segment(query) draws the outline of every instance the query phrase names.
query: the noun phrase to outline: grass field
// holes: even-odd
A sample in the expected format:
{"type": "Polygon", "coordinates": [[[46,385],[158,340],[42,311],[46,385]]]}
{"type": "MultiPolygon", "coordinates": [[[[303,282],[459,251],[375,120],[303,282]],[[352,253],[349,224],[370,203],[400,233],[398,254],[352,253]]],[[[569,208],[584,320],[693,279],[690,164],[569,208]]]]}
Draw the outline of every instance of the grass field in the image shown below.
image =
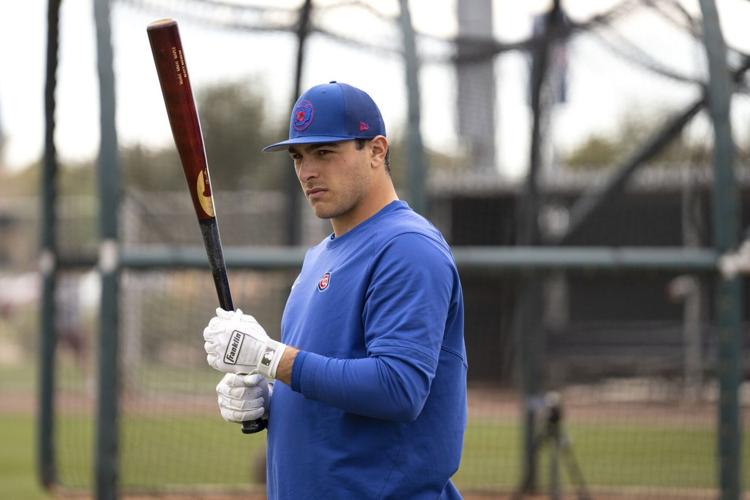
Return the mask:
{"type": "Polygon", "coordinates": [[[49,498],[37,484],[34,465],[35,456],[33,431],[34,431],[32,416],[27,414],[0,414],[0,456],[0,491],[2,491],[3,498],[25,500],[45,499],[49,498]]]}
{"type": "MultiPolygon", "coordinates": [[[[137,386],[142,388],[123,404],[121,423],[121,463],[120,484],[127,490],[170,491],[181,486],[212,485],[244,489],[257,478],[256,464],[264,449],[264,437],[244,437],[236,426],[226,424],[218,416],[212,401],[202,395],[212,393],[216,375],[208,370],[171,372],[143,369],[138,372],[137,386]],[[165,386],[164,379],[174,382],[165,386]]],[[[695,409],[666,405],[622,407],[614,411],[596,403],[569,411],[565,428],[588,485],[601,490],[628,491],[630,487],[653,492],[648,498],[660,498],[660,492],[672,490],[706,492],[716,489],[715,422],[713,408],[703,408],[703,415],[695,415],[695,409]]],[[[470,400],[484,404],[480,411],[471,410],[461,467],[454,480],[462,490],[511,491],[519,484],[521,455],[517,407],[493,394],[470,393],[470,400]]],[[[0,369],[0,498],[36,500],[49,498],[37,485],[35,474],[34,420],[32,416],[35,372],[29,366],[24,369],[0,369]]],[[[59,369],[60,406],[56,427],[59,482],[76,490],[91,491],[94,428],[90,394],[81,372],[64,365],[59,369]]],[[[540,487],[546,485],[548,448],[542,450],[539,466],[540,487]]],[[[750,438],[743,441],[743,470],[750,471],[750,438]]],[[[745,488],[750,490],[750,477],[744,477],[745,488]]]]}
{"type": "MultiPolygon", "coordinates": [[[[567,430],[572,443],[571,447],[588,484],[605,487],[620,487],[689,488],[706,489],[715,487],[714,433],[709,429],[676,429],[670,426],[656,425],[588,424],[571,424],[567,430]]],[[[518,484],[520,456],[518,426],[512,423],[474,423],[468,427],[462,464],[455,481],[463,486],[507,490],[518,484]]],[[[539,468],[540,479],[545,480],[547,450],[543,449],[539,468]]],[[[743,448],[745,464],[750,458],[750,446],[746,444],[743,448]]]]}
{"type": "MultiPolygon", "coordinates": [[[[218,482],[231,487],[241,487],[252,481],[252,466],[264,444],[264,439],[244,439],[237,429],[209,416],[197,416],[165,420],[164,416],[129,416],[123,420],[121,481],[125,488],[164,490],[177,485],[205,485],[218,482]],[[241,453],[233,453],[233,460],[223,460],[219,450],[235,449],[242,447],[241,453]],[[210,444],[196,449],[196,442],[210,444]]],[[[615,488],[637,486],[643,488],[711,489],[715,487],[714,436],[710,429],[675,429],[667,426],[584,424],[571,426],[569,430],[575,452],[588,483],[594,487],[615,488]]],[[[462,488],[507,491],[516,486],[519,475],[518,429],[516,424],[474,421],[468,429],[462,466],[454,481],[462,488]]],[[[27,414],[0,414],[0,488],[4,498],[23,499],[47,499],[37,485],[34,474],[33,418],[27,414]]],[[[63,483],[87,491],[91,485],[92,425],[90,419],[82,417],[66,417],[58,421],[60,478],[63,483]]],[[[743,448],[745,464],[750,463],[750,445],[746,442],[743,448]]],[[[540,464],[540,478],[544,484],[546,466],[544,458],[540,464]]]]}

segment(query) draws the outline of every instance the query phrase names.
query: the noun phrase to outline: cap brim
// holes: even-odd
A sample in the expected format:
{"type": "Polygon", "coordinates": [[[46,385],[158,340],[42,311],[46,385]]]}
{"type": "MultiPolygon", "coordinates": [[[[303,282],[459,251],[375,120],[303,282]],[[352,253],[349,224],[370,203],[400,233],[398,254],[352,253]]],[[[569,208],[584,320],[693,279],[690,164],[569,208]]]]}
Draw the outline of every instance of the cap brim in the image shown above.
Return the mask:
{"type": "Polygon", "coordinates": [[[360,137],[326,136],[305,136],[272,144],[267,146],[262,149],[262,152],[269,152],[286,151],[291,145],[308,144],[318,144],[340,142],[358,139],[360,137]]]}

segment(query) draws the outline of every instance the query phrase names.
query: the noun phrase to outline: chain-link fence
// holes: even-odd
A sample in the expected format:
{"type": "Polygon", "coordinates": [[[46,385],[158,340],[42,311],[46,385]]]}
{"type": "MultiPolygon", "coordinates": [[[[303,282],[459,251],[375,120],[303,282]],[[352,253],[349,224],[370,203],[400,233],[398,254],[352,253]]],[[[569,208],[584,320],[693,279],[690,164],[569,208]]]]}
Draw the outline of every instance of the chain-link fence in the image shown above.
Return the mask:
{"type": "MultiPolygon", "coordinates": [[[[393,177],[403,198],[414,202],[413,182],[425,182],[427,214],[455,249],[485,247],[498,250],[526,242],[522,220],[539,226],[533,245],[610,248],[706,248],[713,242],[710,145],[705,117],[681,124],[671,136],[678,149],[638,157],[648,137],[663,135],[663,124],[696,101],[699,110],[706,76],[698,13],[675,2],[624,1],[584,14],[571,2],[551,41],[545,34],[546,10],[534,17],[499,2],[412,3],[420,74],[421,132],[425,142],[426,179],[410,177],[406,74],[410,63],[403,50],[398,3],[314,2],[301,77],[304,86],[335,79],[366,88],[384,110],[394,157],[393,177]],[[534,54],[547,43],[547,84],[533,97],[534,54]],[[633,171],[625,188],[598,200],[591,197],[625,167],[633,171]],[[541,143],[533,160],[532,106],[536,101],[547,109],[535,115],[541,143]],[[599,208],[582,219],[581,198],[599,208]],[[529,193],[534,194],[535,217],[528,219],[529,193]],[[538,168],[536,184],[523,175],[538,168]],[[626,108],[635,109],[632,125],[626,108]]],[[[533,491],[562,491],[599,498],[714,498],[720,485],[717,473],[720,389],[715,271],[657,268],[607,270],[561,265],[532,273],[525,265],[497,267],[458,260],[465,295],[470,408],[464,451],[456,482],[462,492],[494,498],[533,491]]],[[[245,150],[230,155],[231,143],[271,140],[282,134],[292,94],[302,9],[298,3],[138,0],[118,0],[112,13],[115,66],[121,122],[137,121],[140,107],[163,108],[148,52],[145,26],[153,19],[170,15],[180,21],[193,88],[204,96],[201,111],[223,241],[227,247],[277,247],[287,243],[289,219],[299,222],[295,242],[303,247],[319,241],[331,229],[300,204],[290,218],[286,161],[245,150]],[[251,92],[234,103],[254,119],[214,131],[207,123],[226,126],[219,104],[234,93],[210,93],[228,82],[251,92]],[[151,74],[154,88],[145,93],[139,82],[151,74]],[[215,74],[217,59],[228,71],[215,74]]],[[[180,492],[188,496],[262,491],[264,437],[245,437],[219,417],[213,396],[218,377],[205,363],[200,332],[213,309],[213,286],[208,272],[165,265],[123,270],[119,282],[119,482],[125,494],[180,492]]],[[[65,491],[93,488],[98,304],[96,198],[81,196],[58,201],[60,255],[81,265],[60,274],[57,287],[55,421],[59,484],[65,491]]],[[[143,124],[146,134],[126,136],[122,147],[124,191],[120,212],[120,251],[202,245],[187,194],[179,190],[182,173],[164,143],[169,129],[165,116],[143,124]]],[[[235,303],[254,315],[278,339],[281,313],[297,268],[281,270],[229,269],[235,303]]],[[[21,269],[32,269],[36,199],[23,199],[23,210],[3,209],[22,224],[3,223],[0,229],[16,243],[0,246],[0,257],[21,269]]],[[[745,53],[730,44],[728,60],[740,91],[745,91],[745,53]]],[[[750,400],[747,368],[740,389],[740,426],[748,431],[750,400]]],[[[736,173],[743,200],[748,198],[746,155],[740,154],[736,173]]],[[[18,317],[2,324],[4,337],[34,322],[18,317]]],[[[32,351],[37,345],[15,334],[6,344],[32,351]]],[[[741,356],[750,367],[750,338],[745,325],[741,356]]],[[[750,441],[741,443],[742,464],[750,463],[750,441]]],[[[28,301],[22,316],[34,317],[28,301]]],[[[742,227],[750,220],[744,207],[742,227]]]]}

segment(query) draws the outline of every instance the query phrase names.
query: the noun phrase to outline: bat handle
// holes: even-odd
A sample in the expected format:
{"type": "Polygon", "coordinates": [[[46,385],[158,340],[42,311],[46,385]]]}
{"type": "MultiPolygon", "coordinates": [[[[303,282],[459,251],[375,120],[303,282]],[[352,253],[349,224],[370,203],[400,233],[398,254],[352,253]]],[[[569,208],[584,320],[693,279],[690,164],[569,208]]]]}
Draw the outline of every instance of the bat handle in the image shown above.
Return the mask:
{"type": "MultiPolygon", "coordinates": [[[[229,285],[227,272],[224,260],[218,227],[215,217],[211,219],[198,221],[200,226],[217,294],[221,308],[228,311],[235,311],[229,285]]],[[[263,430],[267,427],[267,421],[262,419],[258,419],[254,421],[246,421],[242,422],[242,431],[245,435],[259,432],[263,430]]]]}

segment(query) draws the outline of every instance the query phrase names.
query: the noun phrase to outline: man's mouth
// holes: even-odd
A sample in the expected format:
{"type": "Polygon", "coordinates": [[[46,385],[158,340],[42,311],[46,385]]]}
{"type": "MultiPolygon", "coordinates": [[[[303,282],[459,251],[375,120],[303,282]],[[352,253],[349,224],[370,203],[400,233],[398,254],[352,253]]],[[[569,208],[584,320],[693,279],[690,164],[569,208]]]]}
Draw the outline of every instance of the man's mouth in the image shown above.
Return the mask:
{"type": "Polygon", "coordinates": [[[326,193],[326,189],[318,187],[314,187],[316,188],[310,188],[305,190],[305,195],[310,199],[321,196],[325,191],[326,193]]]}

